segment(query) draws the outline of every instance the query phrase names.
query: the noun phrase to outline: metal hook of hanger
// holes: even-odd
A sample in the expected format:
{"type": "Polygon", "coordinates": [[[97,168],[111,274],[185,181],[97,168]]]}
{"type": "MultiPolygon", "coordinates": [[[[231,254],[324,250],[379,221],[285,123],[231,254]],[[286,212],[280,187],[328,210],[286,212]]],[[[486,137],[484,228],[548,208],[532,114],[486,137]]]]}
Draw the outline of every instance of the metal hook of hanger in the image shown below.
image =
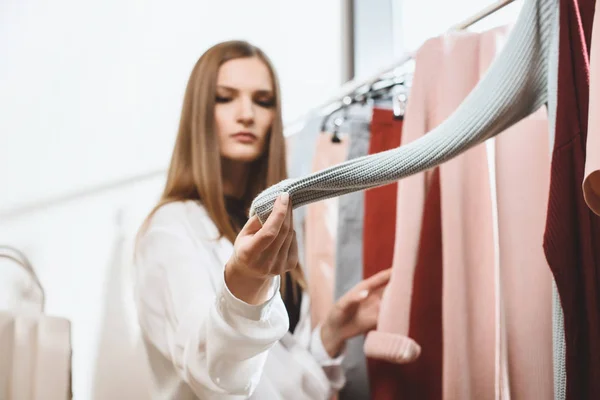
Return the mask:
{"type": "Polygon", "coordinates": [[[333,143],[340,143],[341,141],[338,135],[340,127],[342,126],[344,122],[347,118],[348,112],[348,107],[353,103],[354,99],[350,96],[345,96],[342,99],[342,104],[341,108],[342,116],[338,116],[338,117],[334,119],[334,126],[333,130],[332,139],[331,139],[333,143]]]}
{"type": "Polygon", "coordinates": [[[392,107],[394,118],[395,119],[403,120],[406,110],[407,103],[408,99],[407,92],[407,88],[403,85],[399,86],[396,86],[393,90],[392,103],[392,107]]]}
{"type": "Polygon", "coordinates": [[[327,132],[329,121],[333,115],[334,115],[340,111],[342,111],[345,107],[353,102],[353,101],[352,97],[348,96],[346,96],[341,100],[341,104],[327,114],[323,120],[321,127],[321,132],[327,132]]]}

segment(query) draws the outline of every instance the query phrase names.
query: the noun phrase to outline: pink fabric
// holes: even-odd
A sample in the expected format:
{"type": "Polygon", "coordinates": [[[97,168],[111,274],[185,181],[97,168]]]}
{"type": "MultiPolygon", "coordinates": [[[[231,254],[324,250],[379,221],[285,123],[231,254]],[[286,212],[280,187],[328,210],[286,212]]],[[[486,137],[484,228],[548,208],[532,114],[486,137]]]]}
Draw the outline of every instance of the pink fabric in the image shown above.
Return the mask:
{"type": "Polygon", "coordinates": [[[550,164],[547,115],[544,108],[496,137],[496,180],[498,211],[501,303],[503,307],[504,334],[500,351],[506,355],[500,374],[508,373],[503,377],[504,387],[509,386],[510,399],[553,399],[552,316],[552,275],[543,251],[543,237],[548,199],[550,164]]]}
{"type": "MultiPolygon", "coordinates": [[[[443,269],[443,399],[490,399],[503,398],[522,399],[552,399],[551,279],[542,248],[548,188],[549,161],[545,112],[539,111],[491,141],[489,149],[482,144],[440,166],[443,269]],[[500,234],[496,238],[494,226],[497,222],[500,234]],[[490,175],[490,164],[495,166],[490,175]]],[[[417,65],[404,127],[403,145],[417,139],[444,121],[458,106],[483,75],[504,42],[506,27],[480,34],[460,32],[429,40],[416,54],[417,65]]],[[[370,357],[383,352],[377,334],[386,333],[388,347],[391,333],[400,341],[406,341],[412,307],[412,287],[418,252],[425,193],[430,175],[426,172],[401,180],[398,190],[397,228],[392,280],[384,294],[377,331],[369,334],[364,349],[370,357]]]]}
{"type": "MultiPolygon", "coordinates": [[[[443,391],[445,399],[493,399],[496,381],[495,358],[495,267],[492,203],[486,144],[481,144],[440,167],[443,256],[443,391]]],[[[439,102],[432,117],[436,123],[440,123],[455,110],[481,77],[482,73],[478,55],[481,50],[479,36],[475,34],[465,34],[449,40],[453,45],[448,56],[448,61],[440,76],[441,84],[435,101],[439,102]],[[466,79],[456,78],[462,76],[466,79]]]]}
{"type": "MultiPolygon", "coordinates": [[[[333,304],[334,294],[335,255],[337,230],[338,198],[333,198],[309,204],[307,210],[305,226],[306,238],[305,248],[306,262],[305,270],[308,271],[308,290],[311,301],[311,323],[314,328],[323,321],[333,304]]],[[[349,137],[344,134],[341,143],[332,143],[330,134],[323,134],[318,137],[313,163],[313,171],[318,171],[345,161],[348,153],[349,137]]]]}
{"type": "MultiPolygon", "coordinates": [[[[554,399],[552,339],[552,275],[543,250],[543,239],[546,221],[550,175],[549,129],[546,110],[544,107],[495,138],[495,169],[499,240],[500,290],[499,300],[503,311],[500,316],[502,323],[497,329],[502,327],[499,359],[501,363],[497,376],[500,380],[498,393],[500,398],[549,400],[554,399]]],[[[493,59],[496,36],[487,34],[481,38],[481,60],[493,59]]]]}
{"type": "Polygon", "coordinates": [[[583,187],[585,200],[592,211],[600,216],[600,112],[600,16],[600,12],[594,13],[594,28],[592,32],[592,42],[590,68],[590,91],[587,144],[587,148],[585,170],[583,187]]]}

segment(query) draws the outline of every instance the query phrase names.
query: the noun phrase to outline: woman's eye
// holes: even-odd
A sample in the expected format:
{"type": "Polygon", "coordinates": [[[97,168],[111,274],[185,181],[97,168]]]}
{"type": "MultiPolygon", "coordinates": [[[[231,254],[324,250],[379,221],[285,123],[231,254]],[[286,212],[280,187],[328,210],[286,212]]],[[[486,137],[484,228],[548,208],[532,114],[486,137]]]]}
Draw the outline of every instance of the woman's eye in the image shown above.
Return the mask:
{"type": "Polygon", "coordinates": [[[275,104],[276,103],[272,100],[256,100],[256,104],[257,104],[262,107],[267,108],[272,108],[275,104]]]}
{"type": "Polygon", "coordinates": [[[228,97],[216,96],[216,102],[219,103],[226,103],[232,100],[228,97]]]}

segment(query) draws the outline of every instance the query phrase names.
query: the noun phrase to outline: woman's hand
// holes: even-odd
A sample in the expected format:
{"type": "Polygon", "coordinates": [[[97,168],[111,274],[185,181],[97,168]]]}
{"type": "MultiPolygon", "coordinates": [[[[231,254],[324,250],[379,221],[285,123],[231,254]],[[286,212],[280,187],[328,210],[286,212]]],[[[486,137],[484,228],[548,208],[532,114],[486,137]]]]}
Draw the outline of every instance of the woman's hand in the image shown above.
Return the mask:
{"type": "Polygon", "coordinates": [[[246,224],[238,235],[234,244],[234,253],[228,262],[225,269],[225,279],[227,286],[235,297],[250,304],[260,304],[267,300],[272,277],[276,276],[293,269],[298,265],[298,250],[295,232],[293,228],[292,209],[289,194],[283,193],[276,201],[272,212],[263,226],[255,215],[246,224]]]}
{"type": "Polygon", "coordinates": [[[336,357],[341,351],[346,340],[355,336],[366,333],[376,327],[380,304],[383,291],[390,279],[392,269],[387,269],[376,274],[358,284],[337,301],[328,315],[321,328],[321,339],[326,350],[331,357],[336,357]]]}

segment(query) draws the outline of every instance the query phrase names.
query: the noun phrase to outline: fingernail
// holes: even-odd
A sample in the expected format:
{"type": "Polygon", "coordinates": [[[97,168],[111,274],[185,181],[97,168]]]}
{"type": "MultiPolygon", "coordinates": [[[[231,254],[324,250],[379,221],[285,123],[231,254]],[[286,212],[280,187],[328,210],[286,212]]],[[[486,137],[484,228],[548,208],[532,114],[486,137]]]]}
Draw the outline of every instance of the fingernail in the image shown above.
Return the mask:
{"type": "Polygon", "coordinates": [[[282,205],[287,206],[289,202],[289,193],[285,192],[280,195],[280,200],[282,204],[282,205]]]}

